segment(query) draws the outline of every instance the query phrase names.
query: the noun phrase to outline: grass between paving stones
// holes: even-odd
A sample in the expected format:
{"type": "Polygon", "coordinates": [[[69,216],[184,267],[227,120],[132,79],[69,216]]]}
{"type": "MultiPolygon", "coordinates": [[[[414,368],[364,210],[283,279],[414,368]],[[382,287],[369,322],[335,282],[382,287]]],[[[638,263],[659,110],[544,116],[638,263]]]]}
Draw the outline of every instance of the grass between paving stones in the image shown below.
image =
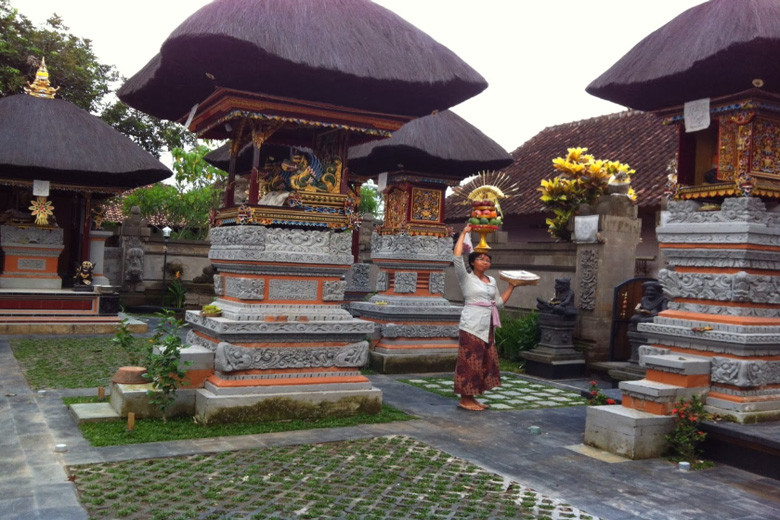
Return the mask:
{"type": "MultiPolygon", "coordinates": [[[[498,410],[505,409],[526,409],[549,408],[585,405],[589,402],[578,393],[560,389],[550,385],[528,381],[519,377],[503,374],[502,379],[502,386],[489,391],[478,399],[483,402],[490,405],[492,409],[498,410]]],[[[454,393],[452,378],[437,377],[429,378],[401,379],[400,381],[436,394],[458,400],[458,395],[454,393]]]]}
{"type": "MultiPolygon", "coordinates": [[[[29,338],[11,339],[10,346],[30,387],[35,390],[46,388],[92,388],[102,386],[107,387],[119,367],[130,364],[130,360],[126,352],[111,342],[114,336],[80,337],[29,338]]],[[[150,339],[137,337],[133,339],[139,346],[150,339]]]]}
{"type": "Polygon", "coordinates": [[[483,470],[470,463],[405,436],[388,436],[369,439],[300,446],[275,447],[199,455],[70,466],[67,470],[91,519],[162,519],[169,520],[200,519],[343,519],[347,520],[442,519],[470,520],[475,519],[516,518],[535,520],[550,518],[573,518],[590,520],[594,518],[558,501],[553,501],[519,484],[483,470]]]}
{"type": "MultiPolygon", "coordinates": [[[[84,437],[94,446],[108,446],[191,439],[283,432],[288,431],[333,428],[411,420],[416,418],[390,406],[383,405],[381,412],[373,415],[365,414],[343,417],[332,417],[317,419],[298,419],[292,420],[204,425],[196,423],[191,417],[169,418],[166,422],[153,418],[137,420],[133,431],[127,431],[127,423],[123,420],[89,423],[81,423],[79,427],[84,437]]],[[[64,399],[67,404],[75,402],[85,402],[82,398],[64,399]]]]}

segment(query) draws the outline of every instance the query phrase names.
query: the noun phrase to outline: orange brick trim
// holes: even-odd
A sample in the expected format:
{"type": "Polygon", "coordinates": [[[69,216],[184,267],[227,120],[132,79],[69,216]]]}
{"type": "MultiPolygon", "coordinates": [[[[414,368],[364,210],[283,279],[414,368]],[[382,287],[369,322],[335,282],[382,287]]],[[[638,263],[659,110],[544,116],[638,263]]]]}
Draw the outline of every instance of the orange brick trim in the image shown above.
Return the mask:
{"type": "Polygon", "coordinates": [[[651,381],[687,388],[705,387],[710,385],[710,379],[708,374],[690,375],[677,374],[653,369],[647,369],[646,378],[651,381]]]}
{"type": "Polygon", "coordinates": [[[640,411],[662,416],[668,415],[671,411],[672,407],[671,403],[658,403],[639,399],[635,399],[625,395],[622,396],[622,406],[640,411]]]}

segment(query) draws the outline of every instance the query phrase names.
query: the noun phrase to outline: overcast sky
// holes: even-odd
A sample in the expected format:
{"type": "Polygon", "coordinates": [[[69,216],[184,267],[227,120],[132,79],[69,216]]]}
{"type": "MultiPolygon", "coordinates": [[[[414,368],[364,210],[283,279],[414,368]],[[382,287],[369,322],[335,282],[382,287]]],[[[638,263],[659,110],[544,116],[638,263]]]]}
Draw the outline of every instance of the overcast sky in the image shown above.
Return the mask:
{"type": "MultiPolygon", "coordinates": [[[[704,0],[376,0],[451,49],[487,79],[489,86],[484,92],[453,109],[510,152],[546,127],[619,111],[624,108],[588,95],[584,88],[644,37],[682,12],[704,0]]],[[[61,16],[74,35],[91,39],[96,53],[103,63],[115,65],[124,76],[132,76],[156,54],[165,39],[184,19],[209,0],[134,0],[130,3],[111,0],[11,0],[12,5],[36,24],[43,23],[54,11],[61,16]]]]}

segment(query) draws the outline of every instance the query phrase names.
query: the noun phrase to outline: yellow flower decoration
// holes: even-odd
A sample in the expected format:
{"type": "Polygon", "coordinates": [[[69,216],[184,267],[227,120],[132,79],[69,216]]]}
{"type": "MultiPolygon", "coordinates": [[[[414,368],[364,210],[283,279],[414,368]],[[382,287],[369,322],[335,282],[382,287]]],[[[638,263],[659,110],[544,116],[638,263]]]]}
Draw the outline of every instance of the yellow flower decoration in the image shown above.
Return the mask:
{"type": "Polygon", "coordinates": [[[33,216],[35,216],[35,224],[41,226],[48,225],[49,217],[53,215],[53,210],[54,208],[51,202],[44,197],[37,197],[37,200],[31,202],[31,206],[27,209],[31,210],[33,216]]]}

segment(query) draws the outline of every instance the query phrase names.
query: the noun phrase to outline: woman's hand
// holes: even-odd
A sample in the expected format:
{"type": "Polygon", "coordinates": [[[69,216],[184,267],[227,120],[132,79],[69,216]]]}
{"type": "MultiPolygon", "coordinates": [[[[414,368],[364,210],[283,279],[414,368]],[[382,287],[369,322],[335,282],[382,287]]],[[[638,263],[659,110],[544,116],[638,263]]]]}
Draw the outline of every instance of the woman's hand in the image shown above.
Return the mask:
{"type": "Polygon", "coordinates": [[[472,227],[470,223],[467,223],[461,232],[461,235],[464,235],[472,231],[472,227]]]}

